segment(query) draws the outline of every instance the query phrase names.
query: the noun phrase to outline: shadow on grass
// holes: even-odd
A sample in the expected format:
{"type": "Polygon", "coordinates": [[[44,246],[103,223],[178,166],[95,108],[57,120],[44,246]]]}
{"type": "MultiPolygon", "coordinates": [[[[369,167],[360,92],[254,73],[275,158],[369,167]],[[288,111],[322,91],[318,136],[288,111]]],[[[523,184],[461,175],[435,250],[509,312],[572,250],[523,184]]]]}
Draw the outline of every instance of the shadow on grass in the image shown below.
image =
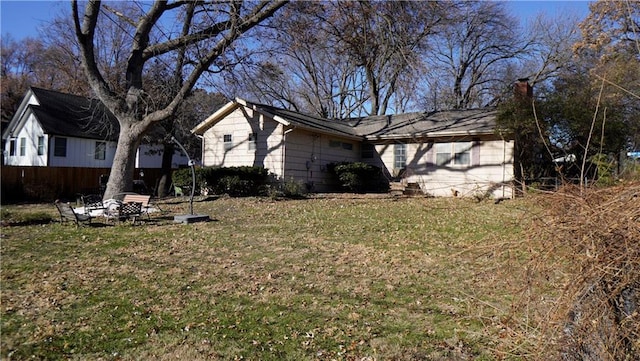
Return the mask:
{"type": "MultiPolygon", "coordinates": [[[[156,225],[167,225],[171,224],[171,225],[180,223],[181,222],[176,222],[174,217],[179,214],[172,213],[170,214],[166,214],[154,216],[150,219],[142,220],[142,226],[146,223],[156,225]]],[[[220,220],[213,218],[208,219],[203,221],[196,222],[201,223],[218,222],[220,220]]]]}
{"type": "MultiPolygon", "coordinates": [[[[39,225],[60,224],[65,225],[67,224],[72,225],[72,222],[60,222],[59,220],[45,219],[37,220],[7,221],[3,221],[1,225],[4,227],[15,227],[30,226],[39,225]]],[[[100,228],[112,226],[114,225],[98,222],[89,223],[89,224],[85,223],[80,226],[85,227],[100,228]]]]}
{"type": "MultiPolygon", "coordinates": [[[[177,197],[175,198],[167,199],[160,202],[158,203],[163,204],[174,205],[178,204],[187,203],[189,202],[189,197],[177,197]]],[[[222,197],[218,195],[213,195],[215,196],[195,196],[194,198],[194,202],[202,202],[213,201],[218,199],[222,197]]]]}
{"type": "Polygon", "coordinates": [[[2,221],[1,225],[4,227],[4,226],[13,227],[23,226],[42,225],[53,223],[60,223],[49,219],[33,219],[35,220],[30,220],[10,221],[12,220],[6,221],[2,221]]]}

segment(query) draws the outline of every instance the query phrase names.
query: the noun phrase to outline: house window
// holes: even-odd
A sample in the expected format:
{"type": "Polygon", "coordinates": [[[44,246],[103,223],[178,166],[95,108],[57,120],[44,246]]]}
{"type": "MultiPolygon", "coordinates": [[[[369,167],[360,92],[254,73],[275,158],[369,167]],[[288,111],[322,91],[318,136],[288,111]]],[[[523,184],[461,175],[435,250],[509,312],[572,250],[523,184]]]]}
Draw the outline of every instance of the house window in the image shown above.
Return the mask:
{"type": "Polygon", "coordinates": [[[54,137],[54,156],[61,157],[66,157],[67,149],[67,138],[56,137],[55,139],[54,137]]]}
{"type": "Polygon", "coordinates": [[[451,159],[451,143],[436,143],[435,145],[436,159],[436,165],[439,166],[444,166],[450,163],[451,159]]]}
{"type": "Polygon", "coordinates": [[[352,143],[342,142],[338,140],[329,140],[329,147],[334,148],[341,148],[347,150],[353,150],[353,145],[352,143]]]}
{"type": "Polygon", "coordinates": [[[471,152],[472,142],[455,142],[453,143],[439,143],[435,144],[436,160],[436,164],[439,166],[455,165],[460,166],[470,165],[471,161],[471,152]]]}
{"type": "Polygon", "coordinates": [[[37,155],[40,156],[44,155],[45,150],[44,141],[44,136],[38,136],[37,151],[37,155]]]}
{"type": "Polygon", "coordinates": [[[10,141],[9,148],[10,148],[9,153],[10,156],[15,156],[16,154],[16,141],[15,139],[11,139],[10,141]]]}
{"type": "Polygon", "coordinates": [[[231,134],[224,134],[223,138],[224,146],[224,150],[229,150],[233,147],[232,136],[231,134]]]}
{"type": "Polygon", "coordinates": [[[26,138],[22,137],[21,139],[20,137],[20,156],[25,156],[26,154],[26,138]]]}
{"type": "Polygon", "coordinates": [[[394,168],[397,169],[401,169],[405,168],[406,164],[406,144],[395,144],[394,147],[394,168]]]}
{"type": "Polygon", "coordinates": [[[95,144],[94,160],[105,160],[106,158],[106,142],[102,141],[97,141],[95,144]]]}
{"type": "Polygon", "coordinates": [[[471,159],[471,152],[472,142],[458,142],[454,144],[454,165],[470,165],[471,159]]]}
{"type": "Polygon", "coordinates": [[[248,149],[251,150],[256,150],[257,148],[257,133],[251,133],[249,134],[248,143],[248,149]]]}
{"type": "Polygon", "coordinates": [[[364,143],[362,144],[361,153],[361,157],[364,159],[370,159],[374,157],[374,153],[375,149],[374,145],[370,143],[364,143]]]}

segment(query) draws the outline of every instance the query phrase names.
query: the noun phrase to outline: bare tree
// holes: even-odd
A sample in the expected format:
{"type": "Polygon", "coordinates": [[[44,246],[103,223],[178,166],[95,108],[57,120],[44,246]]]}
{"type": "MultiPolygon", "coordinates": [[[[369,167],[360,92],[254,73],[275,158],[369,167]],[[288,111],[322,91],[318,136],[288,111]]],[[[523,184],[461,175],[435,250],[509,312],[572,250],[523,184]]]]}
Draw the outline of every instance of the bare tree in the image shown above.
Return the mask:
{"type": "Polygon", "coordinates": [[[422,52],[428,44],[428,39],[448,18],[451,3],[425,2],[363,1],[353,2],[312,2],[296,3],[286,9],[286,14],[279,23],[280,31],[272,39],[274,50],[254,67],[247,68],[247,83],[241,80],[243,89],[258,100],[331,118],[338,118],[405,111],[416,99],[414,84],[419,81],[423,68],[422,52]]]}
{"type": "MultiPolygon", "coordinates": [[[[438,26],[446,21],[453,5],[449,3],[429,2],[382,2],[360,1],[331,3],[333,10],[330,14],[327,32],[335,38],[338,55],[352,59],[357,67],[356,77],[363,79],[367,90],[368,115],[386,114],[400,88],[414,85],[403,83],[409,74],[415,73],[422,61],[420,54],[426,48],[429,37],[435,33],[438,26]]],[[[397,112],[404,109],[393,109],[397,112]]]]}
{"type": "Polygon", "coordinates": [[[579,34],[577,26],[579,21],[577,17],[563,14],[562,16],[558,16],[551,18],[541,15],[536,18],[531,26],[531,45],[527,52],[527,59],[523,62],[520,77],[528,77],[535,88],[537,84],[554,78],[565,68],[572,62],[572,48],[579,38],[579,34]]]}
{"type": "MultiPolygon", "coordinates": [[[[80,51],[75,34],[68,30],[73,28],[73,20],[70,15],[70,7],[59,7],[57,13],[52,20],[42,23],[38,38],[27,38],[17,42],[10,36],[2,36],[2,79],[1,83],[3,100],[2,107],[3,118],[11,117],[25,92],[30,85],[82,96],[92,97],[93,93],[81,66],[80,51]]],[[[104,76],[110,84],[124,84],[119,78],[125,75],[120,72],[126,65],[125,50],[130,42],[130,35],[121,30],[129,25],[121,18],[107,10],[99,21],[100,31],[96,36],[96,46],[99,50],[97,60],[104,76]]],[[[117,10],[110,7],[112,12],[127,13],[131,3],[115,3],[117,10]]]]}
{"type": "Polygon", "coordinates": [[[93,91],[106,107],[117,117],[120,127],[118,142],[112,168],[104,197],[109,198],[120,192],[132,189],[135,153],[143,134],[153,125],[174,115],[180,105],[203,74],[213,67],[225,67],[225,58],[243,35],[272,16],[287,3],[283,0],[274,0],[248,4],[239,1],[219,2],[202,1],[198,2],[174,2],[158,1],[151,3],[131,3],[138,7],[139,15],[135,18],[128,18],[129,27],[123,29],[131,38],[127,54],[122,86],[108,82],[98,62],[100,48],[96,44],[96,38],[100,31],[97,20],[106,13],[101,1],[88,1],[82,13],[76,0],[72,2],[72,11],[76,36],[79,44],[83,68],[93,91]],[[185,48],[184,62],[176,65],[182,69],[184,80],[167,105],[157,110],[149,106],[151,101],[144,77],[145,67],[152,61],[157,60],[169,66],[168,60],[172,54],[176,60],[185,48]],[[153,37],[153,29],[164,29],[164,25],[172,19],[181,19],[183,25],[180,34],[166,32],[153,37]],[[187,14],[193,9],[193,17],[187,14]]]}
{"type": "Polygon", "coordinates": [[[11,36],[3,36],[1,40],[0,55],[2,59],[0,70],[1,108],[3,122],[9,120],[18,108],[20,100],[32,79],[32,62],[28,60],[35,55],[30,50],[30,43],[34,41],[33,39],[27,39],[21,44],[17,43],[11,36]]]}
{"type": "MultiPolygon", "coordinates": [[[[458,109],[488,105],[492,101],[496,84],[503,84],[502,71],[510,62],[524,54],[531,42],[521,40],[521,33],[516,19],[508,14],[500,2],[460,2],[457,9],[456,22],[439,34],[432,53],[428,60],[432,70],[431,77],[438,76],[442,79],[433,84],[441,89],[440,95],[434,97],[438,103],[431,107],[437,108],[458,109]]],[[[434,93],[434,89],[428,93],[434,93]]]]}
{"type": "Polygon", "coordinates": [[[74,62],[73,57],[68,55],[65,49],[51,45],[41,39],[27,38],[17,43],[11,36],[3,36],[1,50],[2,62],[0,84],[2,99],[2,119],[6,120],[11,118],[15,112],[26,91],[30,86],[39,87],[82,95],[88,95],[90,90],[86,83],[86,79],[82,73],[78,71],[79,62],[74,62]]]}
{"type": "Polygon", "coordinates": [[[328,12],[326,3],[299,3],[293,4],[286,9],[280,25],[280,31],[269,34],[271,49],[263,55],[262,59],[254,63],[247,64],[235,88],[231,92],[236,92],[261,101],[297,111],[301,111],[329,118],[342,118],[360,110],[367,97],[361,80],[356,79],[356,66],[352,60],[347,57],[337,55],[335,41],[326,31],[327,23],[323,20],[328,12]]]}

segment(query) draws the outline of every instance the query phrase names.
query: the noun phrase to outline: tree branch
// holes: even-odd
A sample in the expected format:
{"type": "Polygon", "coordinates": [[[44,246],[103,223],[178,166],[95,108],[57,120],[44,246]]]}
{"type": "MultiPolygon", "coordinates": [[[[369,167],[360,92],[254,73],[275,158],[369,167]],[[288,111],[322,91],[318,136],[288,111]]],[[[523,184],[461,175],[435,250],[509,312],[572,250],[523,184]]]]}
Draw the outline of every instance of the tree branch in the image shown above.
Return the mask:
{"type": "Polygon", "coordinates": [[[93,44],[98,16],[100,12],[101,1],[97,0],[87,2],[82,23],[80,22],[80,18],[77,1],[72,1],[72,14],[75,27],[76,36],[79,42],[83,67],[89,83],[96,94],[110,109],[117,111],[123,109],[123,103],[118,100],[108,86],[99,69],[96,61],[94,43],[93,44]]]}

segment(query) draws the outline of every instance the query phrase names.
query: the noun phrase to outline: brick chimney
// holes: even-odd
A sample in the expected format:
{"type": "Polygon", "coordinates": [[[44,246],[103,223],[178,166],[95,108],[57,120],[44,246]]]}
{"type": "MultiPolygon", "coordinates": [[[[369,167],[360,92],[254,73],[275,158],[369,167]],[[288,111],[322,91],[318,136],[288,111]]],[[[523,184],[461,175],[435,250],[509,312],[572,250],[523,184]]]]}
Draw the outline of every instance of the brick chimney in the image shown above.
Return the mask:
{"type": "Polygon", "coordinates": [[[533,98],[533,90],[532,86],[528,83],[529,78],[519,78],[515,84],[514,90],[516,97],[521,98],[533,98]]]}

